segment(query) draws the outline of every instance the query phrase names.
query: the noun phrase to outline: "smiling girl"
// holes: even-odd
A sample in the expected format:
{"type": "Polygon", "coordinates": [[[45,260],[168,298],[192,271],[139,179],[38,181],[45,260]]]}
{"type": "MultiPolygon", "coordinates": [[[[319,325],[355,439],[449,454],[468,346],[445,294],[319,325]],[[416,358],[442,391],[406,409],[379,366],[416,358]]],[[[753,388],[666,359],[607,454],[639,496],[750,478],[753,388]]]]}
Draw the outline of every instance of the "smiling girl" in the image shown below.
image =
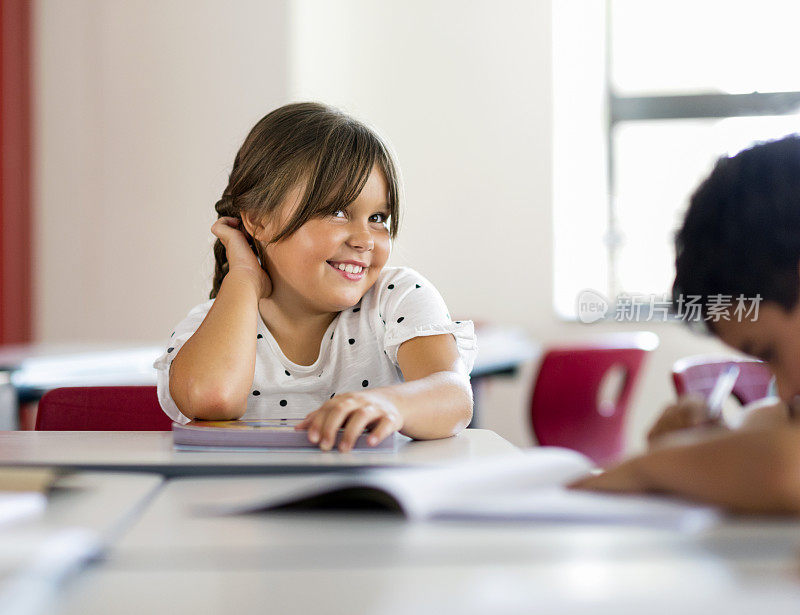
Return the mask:
{"type": "Polygon", "coordinates": [[[195,307],[173,332],[166,352],[156,361],[159,400],[165,412],[175,421],[268,418],[304,419],[296,427],[308,430],[308,439],[326,451],[334,446],[339,428],[345,428],[338,449],[348,451],[365,428],[371,431],[367,442],[373,446],[396,431],[419,439],[449,437],[466,427],[472,416],[472,398],[468,375],[477,352],[472,322],[452,322],[443,300],[431,283],[412,269],[386,266],[398,228],[400,181],[389,149],[370,128],[337,110],[314,102],[284,105],[258,121],[235,157],[227,188],[215,206],[219,218],[212,227],[216,265],[211,300],[195,307]]]}

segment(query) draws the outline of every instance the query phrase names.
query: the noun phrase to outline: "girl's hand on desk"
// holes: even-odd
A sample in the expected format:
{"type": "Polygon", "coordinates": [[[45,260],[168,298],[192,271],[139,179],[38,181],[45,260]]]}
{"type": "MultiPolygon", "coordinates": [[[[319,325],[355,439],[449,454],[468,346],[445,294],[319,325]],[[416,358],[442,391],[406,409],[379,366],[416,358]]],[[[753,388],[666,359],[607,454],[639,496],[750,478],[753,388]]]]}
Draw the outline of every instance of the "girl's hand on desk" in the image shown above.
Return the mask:
{"type": "Polygon", "coordinates": [[[320,446],[321,450],[329,450],[333,447],[339,429],[344,425],[344,432],[339,444],[339,451],[344,452],[351,450],[357,439],[367,427],[373,427],[367,441],[370,446],[375,446],[393,433],[401,429],[403,425],[403,419],[395,404],[377,392],[352,392],[338,395],[324,403],[319,409],[311,413],[297,425],[295,429],[307,429],[309,441],[320,446]]]}
{"type": "Polygon", "coordinates": [[[267,273],[263,268],[247,239],[245,233],[241,230],[242,224],[240,220],[232,217],[220,217],[211,227],[212,233],[219,238],[225,248],[229,266],[229,273],[236,270],[243,271],[251,277],[261,298],[269,297],[272,291],[271,281],[267,273]]]}

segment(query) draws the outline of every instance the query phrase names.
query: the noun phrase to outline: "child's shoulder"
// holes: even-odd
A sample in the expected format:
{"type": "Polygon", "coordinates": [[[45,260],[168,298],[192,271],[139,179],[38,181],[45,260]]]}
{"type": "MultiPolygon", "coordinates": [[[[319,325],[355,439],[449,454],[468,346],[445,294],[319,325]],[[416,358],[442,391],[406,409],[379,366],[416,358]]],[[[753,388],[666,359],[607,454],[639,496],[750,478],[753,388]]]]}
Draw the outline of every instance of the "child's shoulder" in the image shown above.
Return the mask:
{"type": "Polygon", "coordinates": [[[438,304],[442,302],[441,297],[430,281],[418,272],[410,267],[402,266],[398,267],[386,267],[382,270],[375,283],[362,299],[362,304],[368,309],[375,309],[381,314],[390,314],[401,305],[406,305],[410,302],[422,305],[438,304]]]}
{"type": "Polygon", "coordinates": [[[413,290],[431,286],[430,282],[412,268],[403,266],[396,267],[384,267],[374,284],[361,301],[377,306],[384,305],[388,302],[400,300],[413,290]]]}
{"type": "Polygon", "coordinates": [[[377,279],[373,289],[379,292],[387,290],[401,289],[409,287],[414,288],[420,287],[423,283],[430,284],[427,279],[414,269],[404,266],[398,266],[396,267],[384,267],[377,279]]]}

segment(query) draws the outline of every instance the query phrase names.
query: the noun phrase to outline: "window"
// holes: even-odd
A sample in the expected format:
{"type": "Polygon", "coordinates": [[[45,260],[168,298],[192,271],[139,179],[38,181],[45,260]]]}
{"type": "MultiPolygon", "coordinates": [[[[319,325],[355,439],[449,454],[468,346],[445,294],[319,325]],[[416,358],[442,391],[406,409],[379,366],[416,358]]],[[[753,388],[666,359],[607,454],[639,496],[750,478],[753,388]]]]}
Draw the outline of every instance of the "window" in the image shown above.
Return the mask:
{"type": "Polygon", "coordinates": [[[556,281],[555,307],[561,316],[575,317],[575,301],[582,289],[591,288],[610,298],[623,294],[664,295],[670,288],[673,275],[673,237],[692,191],[721,155],[732,154],[756,142],[800,131],[800,72],[794,68],[796,27],[800,13],[800,3],[786,0],[765,0],[757,3],[727,0],[677,0],[656,5],[633,0],[607,0],[604,9],[594,8],[591,17],[568,14],[583,2],[568,2],[571,8],[554,11],[554,95],[556,104],[555,201],[556,281]],[[571,18],[582,21],[584,65],[603,57],[601,93],[586,90],[593,82],[578,86],[586,95],[569,110],[576,124],[584,126],[581,137],[591,152],[582,164],[603,168],[607,174],[577,187],[566,185],[564,148],[575,150],[579,143],[568,145],[575,128],[561,132],[569,118],[559,117],[558,104],[567,94],[562,85],[575,71],[567,56],[566,25],[571,18]],[[582,226],[587,221],[580,244],[571,239],[569,226],[582,226]],[[568,255],[573,260],[562,279],[562,265],[568,255]],[[585,33],[593,28],[604,34],[590,39],[585,33]]]}

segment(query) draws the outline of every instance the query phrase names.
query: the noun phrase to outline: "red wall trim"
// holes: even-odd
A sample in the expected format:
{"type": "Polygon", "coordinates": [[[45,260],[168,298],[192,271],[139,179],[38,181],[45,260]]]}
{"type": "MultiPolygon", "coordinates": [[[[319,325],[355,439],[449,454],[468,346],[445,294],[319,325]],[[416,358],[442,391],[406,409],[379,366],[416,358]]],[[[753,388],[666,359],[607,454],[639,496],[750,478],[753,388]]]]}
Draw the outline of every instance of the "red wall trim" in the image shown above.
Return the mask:
{"type": "Polygon", "coordinates": [[[31,300],[31,251],[31,57],[30,50],[31,0],[0,0],[0,267],[0,344],[31,342],[32,333],[31,300]]]}

